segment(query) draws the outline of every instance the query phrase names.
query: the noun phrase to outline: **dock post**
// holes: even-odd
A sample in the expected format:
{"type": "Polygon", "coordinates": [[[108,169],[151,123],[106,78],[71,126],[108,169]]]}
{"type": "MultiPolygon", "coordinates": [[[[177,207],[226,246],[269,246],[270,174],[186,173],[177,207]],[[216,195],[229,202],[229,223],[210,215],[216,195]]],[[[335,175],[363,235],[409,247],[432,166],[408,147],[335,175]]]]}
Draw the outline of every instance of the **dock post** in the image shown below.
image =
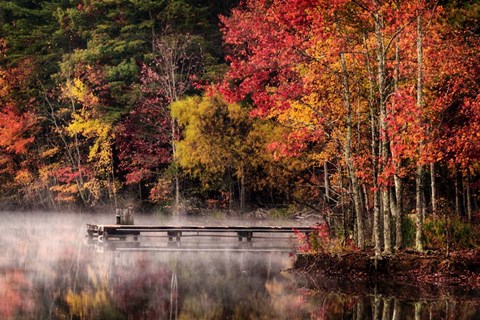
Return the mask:
{"type": "Polygon", "coordinates": [[[129,207],[127,208],[116,208],[116,216],[115,214],[116,220],[116,224],[121,225],[134,225],[133,207],[129,207]]]}
{"type": "Polygon", "coordinates": [[[116,220],[116,224],[119,225],[121,224],[122,216],[121,209],[117,208],[116,209],[116,214],[115,216],[116,220]]]}
{"type": "Polygon", "coordinates": [[[124,224],[127,225],[134,225],[133,207],[129,207],[122,210],[124,210],[124,224]]]}

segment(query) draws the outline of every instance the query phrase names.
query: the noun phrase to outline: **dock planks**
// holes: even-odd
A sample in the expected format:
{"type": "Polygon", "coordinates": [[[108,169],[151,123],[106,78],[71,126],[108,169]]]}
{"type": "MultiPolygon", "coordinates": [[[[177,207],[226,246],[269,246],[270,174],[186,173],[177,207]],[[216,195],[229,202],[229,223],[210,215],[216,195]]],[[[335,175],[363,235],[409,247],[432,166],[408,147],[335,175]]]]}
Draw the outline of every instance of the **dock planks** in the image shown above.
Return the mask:
{"type": "Polygon", "coordinates": [[[307,234],[313,230],[311,227],[297,226],[186,226],[164,225],[105,225],[87,224],[87,233],[90,238],[96,238],[100,241],[111,240],[123,240],[128,236],[133,236],[134,240],[143,233],[165,233],[171,242],[174,238],[178,242],[184,236],[228,236],[233,234],[237,236],[239,241],[245,240],[250,241],[254,238],[254,234],[263,233],[290,233],[299,232],[307,234]]]}

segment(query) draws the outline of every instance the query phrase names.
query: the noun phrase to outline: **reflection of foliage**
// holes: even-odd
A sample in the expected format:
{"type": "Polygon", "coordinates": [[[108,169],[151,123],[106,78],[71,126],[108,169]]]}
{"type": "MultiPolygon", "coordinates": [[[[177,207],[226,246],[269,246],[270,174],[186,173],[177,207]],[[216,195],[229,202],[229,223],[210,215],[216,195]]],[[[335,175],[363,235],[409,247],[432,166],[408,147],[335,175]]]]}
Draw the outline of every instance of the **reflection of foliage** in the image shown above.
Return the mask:
{"type": "Polygon", "coordinates": [[[170,303],[171,293],[170,282],[172,274],[163,264],[157,264],[141,255],[132,257],[134,264],[128,267],[119,266],[111,276],[109,283],[111,294],[112,304],[114,304],[119,312],[127,316],[127,318],[139,318],[150,319],[167,318],[170,303]]]}
{"type": "Polygon", "coordinates": [[[18,315],[27,314],[33,311],[34,305],[30,295],[30,292],[32,288],[32,283],[28,280],[23,272],[14,270],[14,271],[1,272],[0,277],[0,318],[5,319],[14,319],[18,315]]]}
{"type": "Polygon", "coordinates": [[[114,309],[108,301],[107,293],[104,289],[96,292],[89,292],[83,291],[77,294],[76,294],[71,291],[68,292],[65,298],[66,301],[69,306],[71,314],[82,319],[118,319],[119,314],[114,309]]]}
{"type": "MultiPolygon", "coordinates": [[[[0,250],[0,319],[135,319],[168,319],[171,303],[171,280],[174,273],[178,278],[178,291],[173,291],[173,296],[178,302],[178,319],[353,319],[352,314],[362,315],[362,319],[372,319],[373,295],[359,296],[334,292],[328,282],[319,284],[325,291],[305,289],[294,273],[278,271],[287,267],[288,257],[277,254],[223,253],[215,254],[193,253],[111,252],[107,251],[102,254],[78,246],[79,235],[76,231],[83,220],[76,216],[73,224],[66,223],[64,214],[61,220],[49,219],[47,228],[44,215],[36,214],[28,217],[27,221],[16,217],[13,224],[7,215],[2,216],[0,250]]],[[[445,316],[445,297],[440,301],[424,300],[423,313],[427,310],[427,303],[431,308],[434,319],[474,319],[479,305],[464,299],[446,298],[456,307],[450,309],[450,317],[445,316]]],[[[412,300],[409,296],[409,302],[399,301],[404,307],[403,319],[413,319],[412,300]]],[[[393,302],[381,294],[377,310],[384,308],[390,303],[390,310],[394,309],[393,302]]]]}
{"type": "Polygon", "coordinates": [[[202,292],[194,296],[192,296],[185,300],[183,305],[183,309],[180,315],[180,320],[195,319],[215,319],[220,318],[224,311],[222,304],[215,300],[205,292],[202,292]]]}

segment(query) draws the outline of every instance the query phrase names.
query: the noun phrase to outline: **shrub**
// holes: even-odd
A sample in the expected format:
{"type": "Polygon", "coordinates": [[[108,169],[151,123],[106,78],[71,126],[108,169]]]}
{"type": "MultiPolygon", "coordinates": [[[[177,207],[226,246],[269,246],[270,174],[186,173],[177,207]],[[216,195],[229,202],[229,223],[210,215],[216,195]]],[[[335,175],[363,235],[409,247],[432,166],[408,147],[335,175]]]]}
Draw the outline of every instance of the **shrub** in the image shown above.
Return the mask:
{"type": "Polygon", "coordinates": [[[424,238],[426,246],[433,249],[446,250],[448,242],[450,248],[459,250],[464,249],[470,249],[478,247],[478,241],[480,233],[473,225],[463,221],[458,217],[449,217],[448,220],[444,217],[440,217],[431,217],[426,220],[424,224],[424,238]]]}
{"type": "Polygon", "coordinates": [[[411,217],[406,215],[403,220],[402,229],[403,235],[404,247],[412,247],[415,245],[415,241],[416,227],[414,219],[411,217]]]}

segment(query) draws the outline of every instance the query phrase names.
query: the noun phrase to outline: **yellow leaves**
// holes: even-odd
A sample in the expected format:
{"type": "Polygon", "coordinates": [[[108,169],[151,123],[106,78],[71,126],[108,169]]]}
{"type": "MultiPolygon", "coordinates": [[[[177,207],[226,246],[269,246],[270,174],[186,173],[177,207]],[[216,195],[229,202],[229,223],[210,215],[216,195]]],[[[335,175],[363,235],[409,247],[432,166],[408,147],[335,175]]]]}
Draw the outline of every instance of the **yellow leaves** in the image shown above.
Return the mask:
{"type": "Polygon", "coordinates": [[[173,102],[170,107],[172,116],[176,119],[181,126],[186,125],[190,120],[191,112],[195,112],[195,110],[201,101],[201,96],[191,96],[181,100],[173,102]]]}
{"type": "Polygon", "coordinates": [[[94,118],[90,111],[84,109],[79,112],[73,114],[71,122],[66,129],[71,136],[80,135],[88,139],[93,140],[93,142],[89,150],[88,158],[90,162],[94,162],[98,169],[104,173],[111,172],[112,147],[111,147],[114,136],[112,129],[112,123],[104,120],[105,119],[94,118]]]}
{"type": "Polygon", "coordinates": [[[89,112],[84,111],[82,112],[73,114],[71,122],[67,128],[67,131],[73,136],[76,134],[81,134],[87,138],[96,137],[100,137],[106,139],[110,135],[111,127],[112,127],[111,123],[106,122],[101,119],[94,119],[89,112]]]}
{"type": "Polygon", "coordinates": [[[86,88],[82,81],[80,79],[76,78],[73,81],[73,83],[70,81],[67,82],[67,87],[69,90],[72,97],[77,99],[79,101],[83,101],[86,94],[86,88]]]}
{"type": "Polygon", "coordinates": [[[206,186],[210,177],[224,173],[228,169],[233,169],[232,172],[237,172],[237,177],[242,174],[240,169],[246,159],[252,156],[250,149],[253,143],[248,139],[248,134],[251,123],[248,110],[237,104],[228,104],[219,96],[205,96],[203,97],[190,97],[172,104],[171,109],[172,115],[183,129],[183,139],[176,144],[176,154],[179,165],[196,176],[201,177],[206,186]]]}
{"type": "Polygon", "coordinates": [[[238,123],[245,120],[245,119],[249,117],[248,112],[245,108],[242,108],[239,104],[235,103],[233,103],[227,105],[228,115],[230,119],[238,123]]]}
{"type": "Polygon", "coordinates": [[[81,319],[87,319],[93,317],[93,313],[101,307],[108,305],[108,299],[106,290],[102,289],[93,293],[83,291],[77,294],[70,290],[67,294],[65,299],[69,307],[71,314],[80,318],[81,319]]]}
{"type": "Polygon", "coordinates": [[[4,97],[7,96],[10,90],[10,86],[6,80],[5,79],[5,75],[3,71],[4,70],[0,70],[0,97],[4,97]]]}
{"type": "Polygon", "coordinates": [[[305,104],[297,101],[293,101],[290,105],[289,109],[280,113],[276,117],[279,123],[295,128],[305,128],[303,127],[311,128],[317,125],[318,121],[318,118],[314,109],[305,104]]]}
{"type": "Polygon", "coordinates": [[[97,104],[99,101],[98,97],[92,94],[83,82],[79,78],[75,78],[72,80],[67,80],[66,85],[63,91],[63,95],[80,103],[90,104],[97,104]]]}
{"type": "Polygon", "coordinates": [[[48,149],[40,153],[40,156],[45,159],[45,158],[49,158],[53,156],[58,154],[60,150],[59,147],[54,147],[49,149],[48,149]]]}
{"type": "Polygon", "coordinates": [[[335,147],[336,147],[335,142],[331,140],[330,139],[324,148],[323,148],[321,152],[315,152],[310,154],[309,157],[310,160],[314,165],[321,166],[327,161],[330,161],[335,158],[335,157],[338,153],[338,152],[335,147]]]}
{"type": "Polygon", "coordinates": [[[72,184],[59,185],[55,185],[51,187],[50,186],[50,191],[57,193],[55,199],[60,202],[64,202],[66,203],[73,202],[76,200],[76,196],[78,193],[78,188],[76,184],[70,183],[72,184]]]}
{"type": "Polygon", "coordinates": [[[24,185],[28,185],[33,182],[34,178],[30,171],[29,171],[25,169],[23,170],[21,170],[17,171],[15,178],[16,183],[24,185]]]}
{"type": "Polygon", "coordinates": [[[101,196],[102,189],[104,189],[105,185],[103,182],[98,179],[94,178],[91,178],[90,180],[84,183],[84,186],[85,190],[89,190],[88,191],[91,196],[91,200],[93,204],[95,204],[101,196]]]}

